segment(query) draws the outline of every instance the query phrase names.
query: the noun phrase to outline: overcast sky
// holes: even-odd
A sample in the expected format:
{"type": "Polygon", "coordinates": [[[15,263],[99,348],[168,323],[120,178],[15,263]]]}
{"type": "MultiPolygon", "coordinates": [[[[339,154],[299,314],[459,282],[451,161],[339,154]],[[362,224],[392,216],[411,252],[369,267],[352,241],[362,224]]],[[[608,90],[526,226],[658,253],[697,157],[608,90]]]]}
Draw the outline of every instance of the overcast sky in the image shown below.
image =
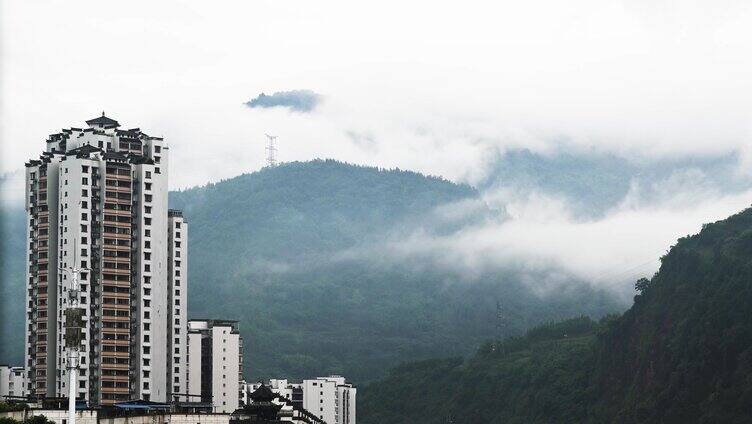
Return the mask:
{"type": "Polygon", "coordinates": [[[516,145],[542,150],[559,140],[639,155],[690,154],[748,149],[752,127],[752,18],[748,1],[639,0],[455,2],[290,2],[278,1],[208,2],[112,2],[93,1],[2,1],[2,106],[0,121],[3,147],[0,172],[13,171],[40,152],[46,135],[106,112],[128,127],[138,126],[151,134],[164,136],[172,145],[171,186],[186,187],[260,168],[264,163],[264,132],[279,135],[279,159],[286,161],[325,157],[389,167],[398,166],[471,182],[483,175],[490,152],[516,145]],[[323,104],[308,114],[283,109],[249,109],[242,104],[259,94],[307,88],[324,96],[323,104]]]}
{"type": "MultiPolygon", "coordinates": [[[[278,135],[279,161],[290,161],[326,157],[362,164],[405,168],[472,183],[482,179],[496,154],[519,146],[546,153],[559,144],[617,153],[642,160],[674,156],[739,153],[744,161],[740,171],[752,173],[752,3],[733,0],[454,1],[300,2],[279,1],[197,2],[4,1],[0,15],[2,36],[0,135],[2,142],[0,173],[12,172],[43,150],[45,136],[106,112],[127,127],[138,126],[151,135],[164,136],[171,146],[171,187],[185,188],[259,169],[264,163],[265,132],[278,135]],[[306,89],[322,95],[320,104],[310,112],[245,107],[244,103],[262,93],[306,89]]],[[[516,226],[475,229],[456,239],[420,243],[420,249],[443,248],[447,242],[475,259],[516,257],[508,252],[548,253],[574,268],[600,260],[599,267],[582,273],[592,275],[647,258],[657,258],[676,238],[747,205],[752,193],[728,198],[692,192],[693,203],[667,203],[658,209],[623,207],[599,221],[584,223],[571,220],[554,198],[522,203],[516,226]],[[592,242],[593,254],[574,257],[570,246],[583,238],[592,242]],[[527,230],[533,228],[558,234],[546,247],[539,244],[545,235],[527,230]],[[629,240],[613,239],[621,231],[629,232],[629,240]],[[612,244],[613,251],[598,246],[612,244]]]]}

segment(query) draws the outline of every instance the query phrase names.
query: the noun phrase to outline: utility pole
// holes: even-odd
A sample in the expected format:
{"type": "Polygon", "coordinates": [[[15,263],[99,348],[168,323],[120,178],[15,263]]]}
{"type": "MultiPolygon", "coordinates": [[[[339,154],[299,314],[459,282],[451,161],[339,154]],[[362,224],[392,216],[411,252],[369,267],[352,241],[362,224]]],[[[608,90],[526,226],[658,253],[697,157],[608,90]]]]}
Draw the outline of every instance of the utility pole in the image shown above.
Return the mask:
{"type": "Polygon", "coordinates": [[[78,281],[80,273],[84,271],[89,271],[89,268],[78,268],[75,264],[77,249],[77,243],[74,242],[74,266],[65,268],[60,268],[60,271],[67,272],[71,275],[71,283],[68,293],[68,307],[65,311],[66,320],[65,323],[65,346],[68,352],[68,358],[65,365],[69,375],[69,385],[68,424],[75,424],[76,390],[77,392],[76,375],[78,367],[80,345],[83,338],[83,317],[85,314],[85,310],[79,306],[79,286],[78,281]]]}
{"type": "Polygon", "coordinates": [[[266,148],[267,152],[267,167],[275,167],[277,163],[275,156],[276,150],[275,144],[277,137],[273,135],[265,134],[268,140],[268,144],[266,148]]]}

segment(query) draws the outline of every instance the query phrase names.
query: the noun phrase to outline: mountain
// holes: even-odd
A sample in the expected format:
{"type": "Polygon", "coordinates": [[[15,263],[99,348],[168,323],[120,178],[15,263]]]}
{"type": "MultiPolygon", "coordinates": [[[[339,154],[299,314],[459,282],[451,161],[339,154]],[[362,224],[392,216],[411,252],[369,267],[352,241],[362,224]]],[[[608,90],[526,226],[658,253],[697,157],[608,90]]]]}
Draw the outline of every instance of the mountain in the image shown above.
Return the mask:
{"type": "Polygon", "coordinates": [[[24,275],[25,242],[26,228],[23,209],[4,208],[0,207],[0,363],[23,364],[23,336],[18,336],[24,332],[25,302],[24,275]]]}
{"type": "Polygon", "coordinates": [[[708,225],[697,235],[681,239],[663,258],[659,272],[651,280],[643,279],[636,284],[639,292],[632,307],[620,317],[607,317],[598,322],[582,317],[532,329],[524,336],[486,344],[471,358],[436,359],[406,364],[392,369],[387,377],[362,389],[359,394],[359,420],[363,423],[436,423],[459,422],[514,423],[580,422],[647,423],[747,423],[752,415],[752,229],[752,208],[722,221],[708,225]]]}
{"type": "Polygon", "coordinates": [[[382,376],[385,369],[404,360],[470,353],[483,340],[496,333],[496,300],[503,300],[510,322],[505,331],[515,334],[539,322],[585,312],[602,315],[622,307],[612,297],[577,281],[568,289],[547,297],[533,292],[516,271],[469,276],[437,267],[429,260],[394,258],[395,252],[383,243],[398,241],[419,229],[425,233],[448,233],[496,215],[483,205],[475,188],[412,172],[355,166],[329,160],[286,164],[203,187],[170,194],[170,205],[182,209],[190,224],[189,303],[191,316],[219,316],[239,320],[246,344],[248,376],[253,379],[277,376],[295,377],[339,373],[359,382],[382,376]],[[436,210],[476,201],[475,213],[447,220],[436,210]]]}
{"type": "MultiPolygon", "coordinates": [[[[447,355],[467,355],[494,334],[519,334],[532,325],[581,313],[600,316],[624,307],[608,293],[591,288],[582,281],[569,281],[565,289],[543,293],[532,290],[529,282],[547,277],[526,269],[467,274],[439,265],[431,257],[401,257],[398,247],[413,233],[445,235],[490,219],[503,219],[503,211],[489,210],[474,188],[407,171],[378,169],[320,160],[302,163],[290,163],[197,188],[170,193],[170,207],[182,209],[189,223],[189,314],[193,318],[212,317],[239,320],[245,343],[245,375],[252,380],[264,377],[301,378],[338,372],[359,383],[383,376],[386,369],[403,361],[447,355]],[[506,320],[503,329],[497,329],[496,304],[502,301],[506,320]],[[455,207],[463,209],[462,214],[452,214],[455,207]]],[[[2,262],[0,307],[4,317],[0,334],[0,361],[19,364],[22,360],[23,302],[24,221],[23,210],[17,209],[3,214],[2,262]]]]}

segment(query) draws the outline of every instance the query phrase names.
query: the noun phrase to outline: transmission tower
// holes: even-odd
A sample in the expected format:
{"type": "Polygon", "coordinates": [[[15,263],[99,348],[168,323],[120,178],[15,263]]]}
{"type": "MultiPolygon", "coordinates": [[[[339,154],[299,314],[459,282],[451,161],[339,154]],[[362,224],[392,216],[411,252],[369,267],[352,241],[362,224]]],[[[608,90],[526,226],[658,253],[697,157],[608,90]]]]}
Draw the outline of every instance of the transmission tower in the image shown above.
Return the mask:
{"type": "Polygon", "coordinates": [[[502,342],[503,338],[504,320],[503,309],[500,301],[496,301],[496,340],[497,350],[501,351],[503,346],[502,342]]]}
{"type": "Polygon", "coordinates": [[[276,150],[275,144],[277,137],[269,134],[265,134],[268,140],[268,144],[266,148],[267,154],[267,167],[275,167],[277,164],[275,156],[276,150]]]}

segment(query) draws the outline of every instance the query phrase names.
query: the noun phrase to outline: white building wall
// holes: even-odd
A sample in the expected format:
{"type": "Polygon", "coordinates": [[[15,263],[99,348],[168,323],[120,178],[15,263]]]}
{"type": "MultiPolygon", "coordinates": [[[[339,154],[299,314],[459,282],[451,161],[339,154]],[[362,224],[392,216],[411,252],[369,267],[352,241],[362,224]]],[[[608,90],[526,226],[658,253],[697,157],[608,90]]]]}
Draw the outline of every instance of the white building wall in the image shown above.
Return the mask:
{"type": "MultiPolygon", "coordinates": [[[[177,212],[171,211],[168,220],[168,277],[168,304],[169,310],[167,323],[168,327],[168,388],[170,393],[188,393],[187,374],[188,341],[187,324],[187,317],[188,287],[187,262],[188,222],[177,212]]],[[[182,395],[179,400],[187,401],[194,400],[182,395]]]]}
{"type": "Polygon", "coordinates": [[[0,400],[2,400],[2,397],[9,395],[9,389],[10,377],[11,373],[10,371],[10,367],[6,365],[0,365],[0,400]]]}
{"type": "Polygon", "coordinates": [[[137,316],[134,331],[134,349],[141,354],[141,360],[136,366],[133,390],[137,398],[160,402],[168,401],[168,392],[172,392],[172,385],[168,383],[168,318],[169,314],[168,295],[168,196],[167,149],[163,150],[161,140],[148,140],[144,147],[145,155],[155,160],[159,158],[160,164],[142,164],[133,166],[134,181],[135,215],[138,237],[136,241],[137,275],[134,286],[136,312],[137,316]]]}
{"type": "Polygon", "coordinates": [[[303,407],[310,412],[316,415],[328,423],[335,423],[336,415],[336,383],[330,381],[315,379],[317,380],[304,380],[302,385],[303,387],[303,407]]]}
{"type": "Polygon", "coordinates": [[[9,372],[8,395],[11,396],[26,396],[26,375],[24,367],[11,367],[9,372]]]}
{"type": "Polygon", "coordinates": [[[187,386],[187,391],[191,396],[189,400],[192,401],[199,401],[202,389],[201,384],[201,370],[202,366],[201,345],[202,335],[199,333],[188,333],[188,355],[186,360],[188,361],[186,376],[187,386]]]}
{"type": "MultiPolygon", "coordinates": [[[[86,280],[79,278],[78,297],[79,306],[85,310],[84,321],[86,325],[84,332],[84,340],[79,349],[79,371],[77,375],[75,392],[78,398],[89,399],[89,351],[91,339],[88,324],[91,318],[89,286],[88,281],[91,253],[90,245],[91,217],[90,209],[82,207],[84,203],[88,206],[92,183],[91,168],[97,163],[91,160],[68,157],[60,165],[59,190],[59,226],[61,230],[59,237],[58,263],[64,271],[60,272],[58,279],[57,318],[57,329],[65,329],[65,311],[71,306],[69,293],[73,288],[73,276],[69,268],[78,268],[85,269],[86,280]],[[83,172],[85,166],[87,171],[83,172]]],[[[56,389],[59,396],[67,396],[69,380],[66,367],[67,359],[64,336],[57,339],[57,373],[56,389]]]]}
{"type": "Polygon", "coordinates": [[[223,412],[230,413],[235,411],[239,405],[239,381],[238,377],[239,371],[239,334],[232,334],[232,328],[227,326],[216,326],[211,329],[212,335],[212,362],[213,360],[212,382],[213,402],[216,407],[216,412],[223,412]]]}

